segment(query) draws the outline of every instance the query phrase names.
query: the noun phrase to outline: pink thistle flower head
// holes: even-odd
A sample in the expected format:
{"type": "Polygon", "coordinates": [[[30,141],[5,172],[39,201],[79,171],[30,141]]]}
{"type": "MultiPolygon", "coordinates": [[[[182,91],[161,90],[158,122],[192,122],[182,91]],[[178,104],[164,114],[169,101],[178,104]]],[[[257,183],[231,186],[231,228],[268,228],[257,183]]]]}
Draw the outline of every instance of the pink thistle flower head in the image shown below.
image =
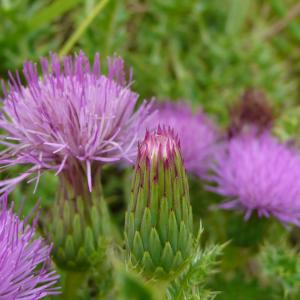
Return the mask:
{"type": "Polygon", "coordinates": [[[198,111],[198,113],[194,114],[186,102],[181,102],[176,103],[172,102],[162,102],[155,105],[156,112],[151,121],[150,129],[155,129],[158,125],[165,126],[169,126],[174,129],[177,134],[180,141],[184,165],[187,171],[200,177],[204,176],[208,169],[218,136],[217,129],[204,113],[202,111],[198,111]]]}
{"type": "Polygon", "coordinates": [[[108,74],[104,75],[100,70],[100,59],[97,53],[93,65],[81,51],[76,57],[67,56],[63,58],[61,63],[56,55],[52,54],[50,60],[42,58],[40,64],[42,74],[40,78],[37,65],[31,62],[24,63],[23,72],[28,85],[22,85],[18,72],[15,77],[10,74],[9,90],[7,91],[3,83],[3,88],[5,96],[2,116],[0,120],[0,126],[6,133],[0,141],[8,148],[2,153],[0,164],[7,166],[22,164],[31,166],[27,171],[16,178],[2,181],[0,191],[9,190],[17,183],[34,174],[37,183],[42,171],[48,169],[55,170],[57,174],[63,172],[74,186],[86,175],[90,192],[93,184],[93,176],[102,164],[118,162],[124,159],[130,160],[136,156],[136,145],[140,135],[144,133],[142,123],[146,120],[149,113],[148,105],[142,104],[138,110],[134,112],[137,101],[138,95],[130,89],[131,75],[127,83],[126,79],[123,60],[116,56],[108,59],[108,74]]]}
{"type": "Polygon", "coordinates": [[[58,275],[49,269],[50,255],[51,247],[44,244],[43,240],[35,237],[35,232],[34,227],[19,219],[17,215],[13,213],[13,209],[7,207],[7,196],[5,195],[0,201],[0,266],[0,299],[11,300],[23,299],[30,300],[43,298],[48,295],[54,295],[58,293],[58,288],[54,287],[58,280],[58,275]]]}
{"type": "Polygon", "coordinates": [[[246,212],[245,219],[248,219],[254,211],[257,211],[258,215],[268,217],[272,216],[285,223],[293,223],[300,227],[300,154],[294,149],[284,144],[279,143],[270,133],[266,132],[258,136],[255,131],[251,133],[238,135],[227,142],[222,150],[216,155],[214,164],[212,169],[214,174],[210,176],[210,179],[216,186],[208,186],[209,189],[221,195],[229,198],[229,201],[220,205],[225,209],[240,209],[246,212]]]}

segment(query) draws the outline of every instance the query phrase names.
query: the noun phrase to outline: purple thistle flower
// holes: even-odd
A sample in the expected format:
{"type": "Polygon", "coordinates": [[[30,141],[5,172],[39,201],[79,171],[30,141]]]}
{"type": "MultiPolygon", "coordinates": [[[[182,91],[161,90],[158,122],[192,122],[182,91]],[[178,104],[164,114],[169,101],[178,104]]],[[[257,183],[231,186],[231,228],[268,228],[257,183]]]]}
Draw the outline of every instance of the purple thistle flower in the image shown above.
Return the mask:
{"type": "Polygon", "coordinates": [[[175,102],[162,102],[155,105],[156,112],[155,116],[151,120],[151,129],[155,129],[158,125],[165,126],[169,126],[175,130],[179,137],[183,157],[184,165],[187,171],[201,177],[205,175],[209,165],[218,135],[216,128],[210,120],[206,117],[202,111],[199,111],[194,115],[187,103],[183,102],[173,103],[175,102]]]}
{"type": "Polygon", "coordinates": [[[13,213],[13,204],[11,208],[7,208],[7,196],[5,195],[0,201],[0,291],[0,300],[35,300],[40,299],[48,295],[54,295],[59,293],[58,288],[52,287],[58,282],[58,275],[53,271],[49,270],[50,255],[51,247],[44,244],[43,240],[39,238],[35,238],[35,233],[34,226],[31,226],[20,220],[18,216],[13,213]]]}
{"type": "Polygon", "coordinates": [[[18,72],[15,77],[10,74],[9,91],[3,86],[5,96],[2,116],[0,120],[0,128],[5,130],[7,134],[1,137],[1,143],[8,147],[2,152],[0,163],[7,167],[20,164],[25,165],[31,165],[29,169],[18,177],[0,182],[0,192],[10,190],[18,183],[35,173],[37,177],[29,179],[38,182],[42,171],[48,169],[55,170],[57,175],[62,172],[75,187],[86,173],[90,192],[92,188],[93,176],[102,164],[118,162],[124,159],[130,160],[135,157],[137,140],[144,134],[142,123],[147,119],[149,112],[149,106],[144,104],[134,114],[134,109],[139,95],[130,90],[131,79],[126,83],[124,63],[120,57],[108,58],[108,76],[101,74],[99,54],[96,55],[92,66],[82,51],[77,57],[64,57],[61,63],[55,54],[51,55],[50,62],[43,57],[40,62],[42,77],[39,77],[37,65],[31,62],[24,63],[23,72],[27,82],[27,87],[22,84],[18,72]]]}
{"type": "Polygon", "coordinates": [[[270,133],[266,132],[260,135],[255,132],[245,134],[241,134],[231,139],[225,144],[224,149],[217,154],[212,169],[214,174],[210,176],[210,180],[216,184],[216,186],[209,186],[208,189],[229,198],[231,200],[220,205],[223,209],[240,209],[245,211],[245,219],[249,219],[253,211],[257,211],[259,217],[268,217],[273,216],[285,223],[293,223],[300,227],[300,154],[294,149],[284,144],[280,144],[270,133]]]}

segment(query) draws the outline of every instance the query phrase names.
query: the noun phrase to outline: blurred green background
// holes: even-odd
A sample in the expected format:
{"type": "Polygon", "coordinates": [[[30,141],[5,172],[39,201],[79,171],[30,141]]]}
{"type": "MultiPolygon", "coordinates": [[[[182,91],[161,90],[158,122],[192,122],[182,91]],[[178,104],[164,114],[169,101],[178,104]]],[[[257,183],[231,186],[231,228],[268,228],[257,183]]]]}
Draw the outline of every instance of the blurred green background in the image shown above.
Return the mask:
{"type": "MultiPolygon", "coordinates": [[[[140,0],[0,0],[0,78],[7,80],[7,71],[21,69],[24,61],[28,59],[38,61],[39,57],[56,51],[61,56],[83,50],[91,59],[98,50],[103,58],[116,52],[133,68],[134,80],[133,89],[140,94],[140,99],[187,99],[195,109],[199,105],[221,126],[226,126],[228,119],[228,106],[241,96],[244,91],[250,88],[262,90],[278,112],[277,131],[283,138],[296,137],[299,130],[300,110],[299,105],[300,79],[300,2],[295,0],[140,0]]],[[[211,288],[222,292],[216,299],[240,300],[299,299],[299,268],[293,269],[299,262],[298,254],[290,247],[299,247],[299,233],[295,230],[288,230],[274,221],[269,221],[267,226],[256,218],[245,224],[241,216],[230,212],[211,211],[208,207],[221,199],[204,191],[198,179],[191,178],[191,195],[196,221],[202,218],[205,231],[205,241],[222,243],[231,240],[224,253],[220,271],[210,283],[211,288]],[[260,248],[267,241],[276,245],[280,242],[280,246],[267,246],[260,248]],[[283,273],[288,279],[277,284],[283,273]],[[260,261],[264,267],[258,267],[260,261]]],[[[116,222],[122,231],[128,176],[128,171],[111,167],[104,170],[103,179],[105,194],[116,222]]],[[[17,202],[29,197],[29,204],[41,196],[44,207],[51,205],[55,193],[56,179],[51,173],[42,178],[37,194],[33,195],[31,185],[23,184],[14,193],[17,202]]],[[[27,203],[25,212],[31,208],[27,203]]]]}
{"type": "Polygon", "coordinates": [[[75,52],[82,48],[91,58],[97,50],[103,58],[117,52],[133,67],[135,80],[134,89],[140,93],[142,98],[156,97],[177,99],[184,98],[192,101],[195,106],[200,103],[210,112],[215,114],[220,122],[227,115],[224,106],[238,97],[246,87],[262,88],[271,100],[285,107],[297,101],[299,92],[299,52],[300,30],[299,5],[296,0],[223,0],[191,0],[187,1],[171,0],[143,0],[105,0],[101,1],[89,0],[35,0],[0,0],[0,74],[5,78],[8,69],[20,68],[25,59],[37,60],[51,51],[63,54],[75,52]]]}

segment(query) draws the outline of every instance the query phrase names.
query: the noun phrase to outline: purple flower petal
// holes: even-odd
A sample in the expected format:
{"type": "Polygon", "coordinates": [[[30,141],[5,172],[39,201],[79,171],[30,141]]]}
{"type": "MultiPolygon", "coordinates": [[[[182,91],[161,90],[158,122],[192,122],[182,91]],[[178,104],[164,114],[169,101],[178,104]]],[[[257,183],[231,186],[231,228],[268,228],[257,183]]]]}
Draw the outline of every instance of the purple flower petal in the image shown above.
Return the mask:
{"type": "Polygon", "coordinates": [[[34,227],[27,224],[20,220],[18,216],[13,213],[13,209],[7,207],[7,194],[0,200],[0,289],[0,300],[26,299],[30,300],[35,299],[40,299],[48,295],[59,294],[59,289],[53,286],[58,282],[58,275],[54,272],[49,270],[50,255],[51,247],[46,245],[40,238],[36,238],[34,227]]]}
{"type": "Polygon", "coordinates": [[[165,126],[169,126],[175,130],[179,137],[185,167],[187,171],[201,177],[205,176],[207,170],[211,161],[211,158],[216,146],[216,141],[218,137],[217,129],[209,119],[200,111],[196,114],[193,114],[189,106],[184,102],[175,103],[173,102],[164,102],[155,104],[153,108],[156,111],[148,126],[149,129],[155,129],[158,125],[165,126]]]}
{"type": "Polygon", "coordinates": [[[248,219],[253,211],[257,211],[258,215],[268,217],[271,215],[285,223],[292,223],[299,226],[300,222],[300,154],[294,149],[286,145],[279,142],[267,132],[260,135],[254,132],[239,135],[225,142],[223,149],[216,154],[213,170],[214,174],[208,177],[216,186],[210,187],[208,189],[234,200],[220,205],[221,208],[230,209],[243,208],[248,219]]]}
{"type": "MultiPolygon", "coordinates": [[[[0,154],[0,164],[8,166],[21,164],[28,165],[31,171],[39,172],[37,182],[41,173],[48,169],[55,170],[57,174],[67,172],[73,172],[74,164],[78,164],[77,170],[83,170],[88,166],[92,171],[104,164],[133,159],[137,153],[137,140],[144,135],[144,125],[149,115],[149,104],[143,103],[135,113],[134,110],[139,96],[129,88],[131,82],[126,81],[124,63],[122,59],[116,56],[108,59],[108,76],[100,72],[99,54],[95,55],[94,62],[91,66],[85,54],[81,51],[76,57],[67,56],[60,62],[56,54],[51,54],[50,60],[42,58],[40,64],[42,76],[39,76],[38,65],[31,62],[24,63],[23,73],[26,79],[27,85],[22,85],[18,73],[15,77],[10,73],[9,91],[4,87],[5,97],[0,120],[0,128],[5,131],[6,135],[0,137],[0,142],[8,148],[0,154]]],[[[91,172],[83,172],[77,176],[88,176],[89,187],[91,190],[91,172]]],[[[2,181],[3,190],[10,189],[14,181],[7,181],[5,185],[2,181]]],[[[23,177],[16,177],[15,183],[19,182],[23,177]]],[[[23,178],[28,177],[28,172],[24,172],[23,178]]]]}

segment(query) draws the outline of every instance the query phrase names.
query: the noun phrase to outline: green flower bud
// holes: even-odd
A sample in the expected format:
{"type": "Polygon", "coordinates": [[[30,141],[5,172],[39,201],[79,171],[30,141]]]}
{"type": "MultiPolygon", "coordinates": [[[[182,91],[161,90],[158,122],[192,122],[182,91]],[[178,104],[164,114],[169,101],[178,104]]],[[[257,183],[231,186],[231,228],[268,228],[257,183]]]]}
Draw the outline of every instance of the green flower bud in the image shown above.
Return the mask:
{"type": "Polygon", "coordinates": [[[48,230],[51,242],[53,243],[53,249],[52,254],[57,265],[62,269],[73,271],[86,271],[93,265],[100,263],[103,259],[105,252],[105,242],[102,233],[102,219],[104,202],[101,198],[100,180],[98,175],[97,180],[94,184],[93,191],[89,193],[87,184],[83,178],[81,183],[78,182],[77,186],[73,186],[65,177],[61,176],[59,189],[57,193],[57,199],[52,209],[51,218],[49,221],[48,230]]]}
{"type": "Polygon", "coordinates": [[[159,128],[156,132],[152,134],[147,133],[144,140],[139,146],[137,162],[135,168],[130,201],[125,222],[125,233],[126,245],[130,262],[135,266],[140,269],[149,277],[169,277],[181,270],[184,266],[190,257],[193,249],[193,237],[192,230],[193,226],[192,211],[189,198],[189,192],[187,176],[183,165],[179,142],[177,137],[171,129],[159,128]]]}

